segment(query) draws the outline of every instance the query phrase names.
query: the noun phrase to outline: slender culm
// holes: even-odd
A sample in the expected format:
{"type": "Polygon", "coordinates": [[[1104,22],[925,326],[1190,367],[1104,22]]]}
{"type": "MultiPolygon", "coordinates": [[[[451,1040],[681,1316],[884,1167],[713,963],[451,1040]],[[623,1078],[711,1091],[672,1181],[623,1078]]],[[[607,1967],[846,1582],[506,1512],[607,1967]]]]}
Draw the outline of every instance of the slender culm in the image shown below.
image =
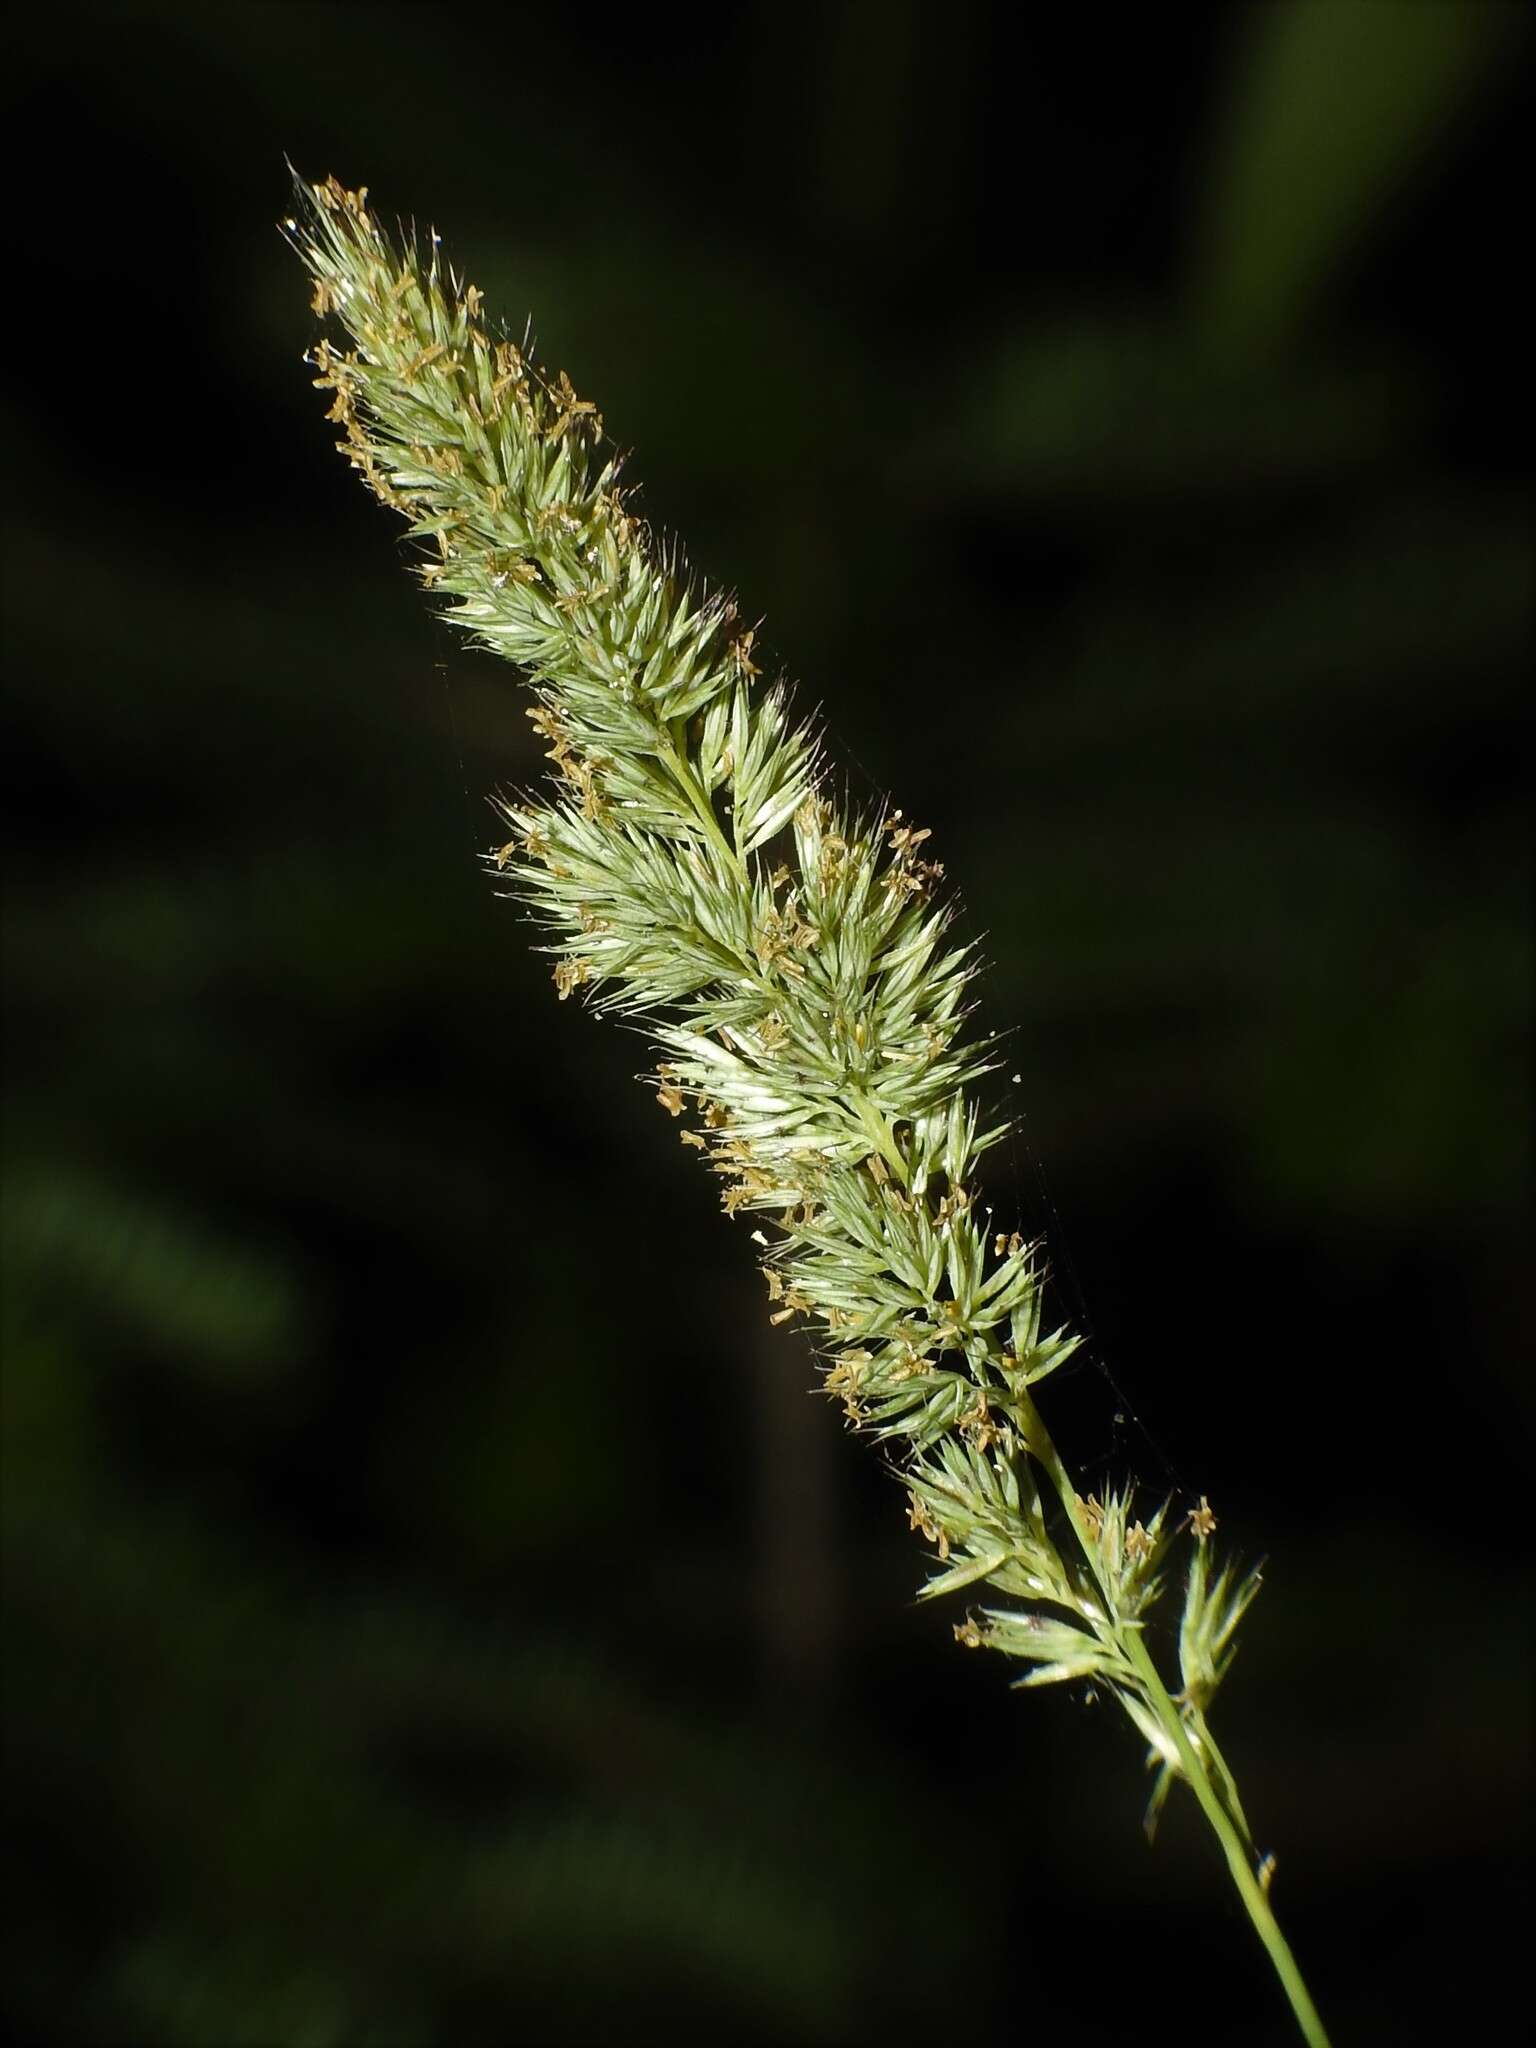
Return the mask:
{"type": "Polygon", "coordinates": [[[310,358],[351,464],[427,547],[421,574],[455,624],[524,671],[554,776],[544,795],[503,802],[505,842],[487,855],[490,871],[532,907],[546,934],[556,991],[643,1020],[658,1054],[648,1085],[760,1245],[770,1320],[808,1328],[826,1388],[853,1426],[879,1440],[907,1489],[911,1524],[934,1554],[924,1596],[969,1592],[957,1639],[1015,1660],[1023,1687],[1083,1679],[1117,1699],[1148,1744],[1156,1774],[1149,1826],[1174,1780],[1186,1780],[1206,1815],[1309,2043],[1327,2039],[1268,1903],[1268,1876],[1206,1718],[1258,1579],[1215,1564],[1209,1507],[1135,1515],[1130,1490],[1080,1497],[1040,1417],[1034,1391],[1076,1348],[1070,1333],[1043,1325],[1040,1247],[994,1226],[977,1190],[978,1161],[1003,1132],[980,1127],[975,1086],[992,1063],[990,1040],[966,1034],[974,960],[956,939],[929,835],[899,811],[857,815],[836,801],[815,734],[792,717],[785,689],[760,677],[753,639],[730,598],[703,590],[635,512],[596,406],[492,329],[479,291],[445,271],[436,242],[393,244],[355,193],[332,180],[300,188],[302,217],[286,225],[312,276],[315,312],[336,318],[345,340],[318,342],[310,358]],[[1158,1675],[1144,1633],[1183,1543],[1175,1691],[1158,1675]]]}

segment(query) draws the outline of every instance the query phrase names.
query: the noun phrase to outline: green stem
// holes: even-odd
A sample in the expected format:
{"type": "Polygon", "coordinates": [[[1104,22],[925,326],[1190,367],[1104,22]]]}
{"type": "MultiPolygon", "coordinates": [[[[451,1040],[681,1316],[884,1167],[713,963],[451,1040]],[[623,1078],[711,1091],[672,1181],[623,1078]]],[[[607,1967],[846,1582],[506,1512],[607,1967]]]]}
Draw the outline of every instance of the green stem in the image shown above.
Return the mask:
{"type": "Polygon", "coordinates": [[[1233,1775],[1202,1712],[1196,1711],[1191,1714],[1190,1723],[1195,1729],[1197,1749],[1208,1758],[1218,1777],[1221,1795],[1252,1856],[1253,1852],[1252,1832],[1244,1814],[1233,1775]]]}
{"type": "MultiPolygon", "coordinates": [[[[1182,1716],[1167,1691],[1137,1627],[1115,1629],[1119,1646],[1141,1680],[1147,1700],[1175,1747],[1183,1772],[1225,1856],[1231,1876],[1257,1934],[1265,1946],[1309,2048],[1329,2048],[1328,2037],[1291,1950],[1271,1910],[1266,1893],[1253,1868],[1239,1830],[1217,1794],[1206,1763],[1192,1744],[1182,1716]]],[[[1032,1398],[1025,1391],[1020,1402],[1028,1451],[1048,1474],[1106,1602],[1107,1616],[1113,1623],[1114,1605],[1103,1562],[1079,1523],[1076,1491],[1032,1398]]]]}

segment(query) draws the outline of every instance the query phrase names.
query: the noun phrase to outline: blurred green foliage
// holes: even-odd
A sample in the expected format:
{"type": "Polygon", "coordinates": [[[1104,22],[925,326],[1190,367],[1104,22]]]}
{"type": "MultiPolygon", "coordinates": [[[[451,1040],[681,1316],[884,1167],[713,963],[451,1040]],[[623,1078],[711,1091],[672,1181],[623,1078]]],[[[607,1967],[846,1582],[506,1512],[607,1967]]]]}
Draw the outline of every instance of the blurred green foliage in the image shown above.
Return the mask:
{"type": "Polygon", "coordinates": [[[661,2028],[775,2042],[1053,2030],[1121,2042],[1125,2016],[1096,1984],[1106,1929],[1150,2034],[1190,2039],[1176,1957],[1196,1942],[1233,2042],[1288,2038],[1192,1827],[1141,1849],[1139,1759],[1076,1703],[1012,1699],[923,1612],[898,1497],[828,1413],[776,1391],[808,1377],[792,1341],[766,1338],[751,1265],[632,1076],[640,1045],[552,1003],[545,965],[475,871],[488,789],[539,767],[510,679],[435,628],[325,436],[304,370],[303,284],[275,234],[284,151],[444,225],[454,257],[634,443],[651,513],[728,582],[827,715],[852,777],[930,822],[988,952],[987,1022],[1009,1025],[1026,1137],[990,1199],[1050,1232],[1068,1309],[1080,1289],[1116,1386],[1085,1369],[1062,1406],[1078,1458],[1211,1492],[1238,1542],[1273,1557],[1222,1726],[1259,1827],[1280,1851],[1280,1906],[1340,2039],[1436,2040],[1503,1996],[1525,1742],[1514,1447],[1527,1414],[1530,946],[1522,661],[1530,623],[1530,539],[1510,285],[1518,9],[1339,2],[1101,22],[975,6],[677,15],[597,32],[520,11],[432,28],[411,8],[167,5],[39,15],[18,31],[12,121],[51,136],[46,196],[17,169],[29,370],[4,399],[13,481],[7,542],[4,1287],[6,1743],[16,1897],[2,1968],[16,2038],[206,2048],[601,2038],[661,2028]]]}

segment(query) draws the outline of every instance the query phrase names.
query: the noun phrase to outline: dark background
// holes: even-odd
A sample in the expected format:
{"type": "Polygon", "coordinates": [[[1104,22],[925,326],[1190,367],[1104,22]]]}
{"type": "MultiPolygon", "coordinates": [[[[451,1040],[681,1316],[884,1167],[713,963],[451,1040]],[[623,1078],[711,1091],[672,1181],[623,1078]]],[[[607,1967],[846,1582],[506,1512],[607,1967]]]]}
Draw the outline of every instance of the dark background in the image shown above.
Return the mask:
{"type": "Polygon", "coordinates": [[[1012,1029],[1007,1105],[1027,1119],[987,1184],[1000,1221],[1049,1233],[1060,1312],[1092,1329],[1091,1362],[1046,1394],[1074,1469],[1212,1496],[1231,1544],[1270,1562],[1218,1720],[1260,1837],[1279,1854],[1275,1899],[1340,2044],[1496,2037],[1500,1999],[1526,2000],[1524,1458],[1529,1399],[1526,717],[1519,685],[1530,598],[1519,10],[1488,3],[1029,10],[882,4],[578,13],[390,6],[37,6],[11,35],[6,591],[5,1713],[14,1890],[3,1991],[14,2036],[39,2043],[304,2048],[730,2034],[750,2042],[1287,2043],[1291,2025],[1209,1840],[1178,1798],[1148,1851],[1139,1743],[1084,1694],[1011,1695],[1003,1663],[958,1652],[880,1462],[813,1399],[803,1345],[766,1328],[750,1250],[636,1075],[642,1042],[554,1001],[547,963],[475,867],[496,832],[483,794],[541,767],[513,675],[433,623],[383,516],[327,447],[302,276],[273,225],[290,208],[282,152],[444,232],[453,259],[606,413],[658,522],[680,532],[822,709],[855,794],[889,793],[929,825],[989,957],[983,1019],[1012,1029]]]}

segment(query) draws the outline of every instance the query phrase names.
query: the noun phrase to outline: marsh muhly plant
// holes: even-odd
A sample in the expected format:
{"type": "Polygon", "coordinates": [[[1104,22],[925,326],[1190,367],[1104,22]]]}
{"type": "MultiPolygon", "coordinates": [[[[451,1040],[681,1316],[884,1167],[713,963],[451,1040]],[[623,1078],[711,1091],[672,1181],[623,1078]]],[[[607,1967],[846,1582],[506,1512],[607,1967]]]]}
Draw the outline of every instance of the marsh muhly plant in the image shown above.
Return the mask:
{"type": "Polygon", "coordinates": [[[816,733],[793,718],[784,685],[762,681],[753,636],[728,595],[705,591],[637,514],[597,407],[491,327],[479,291],[444,269],[437,238],[392,244],[357,193],[332,180],[299,188],[303,217],[284,223],[313,280],[313,310],[340,323],[343,345],[322,338],[309,355],[350,463],[428,548],[420,573],[456,624],[525,671],[554,778],[544,795],[499,801],[507,835],[487,864],[530,905],[547,934],[556,992],[644,1023],[658,1055],[648,1085],[719,1183],[726,1213],[753,1218],[772,1322],[808,1326],[825,1385],[852,1426],[878,1441],[907,1491],[910,1524],[934,1551],[922,1597],[971,1594],[955,1637],[1023,1665],[1020,1687],[1081,1679],[1117,1700],[1147,1744],[1155,1776],[1148,1831],[1175,1780],[1193,1791],[1309,2043],[1327,2038],[1268,1900],[1271,1860],[1259,1855],[1207,1717],[1258,1579],[1215,1563],[1210,1507],[1135,1513],[1130,1488],[1080,1496],[1039,1413],[1035,1391],[1077,1348],[1073,1335],[1043,1326],[1040,1246],[994,1226],[978,1195],[977,1162],[1007,1131],[980,1125],[976,1086],[994,1064],[995,1040],[966,1035],[974,955],[956,939],[927,834],[897,810],[857,814],[835,800],[816,733]],[[1159,1672],[1145,1634],[1184,1548],[1175,1689],[1159,1672]]]}

